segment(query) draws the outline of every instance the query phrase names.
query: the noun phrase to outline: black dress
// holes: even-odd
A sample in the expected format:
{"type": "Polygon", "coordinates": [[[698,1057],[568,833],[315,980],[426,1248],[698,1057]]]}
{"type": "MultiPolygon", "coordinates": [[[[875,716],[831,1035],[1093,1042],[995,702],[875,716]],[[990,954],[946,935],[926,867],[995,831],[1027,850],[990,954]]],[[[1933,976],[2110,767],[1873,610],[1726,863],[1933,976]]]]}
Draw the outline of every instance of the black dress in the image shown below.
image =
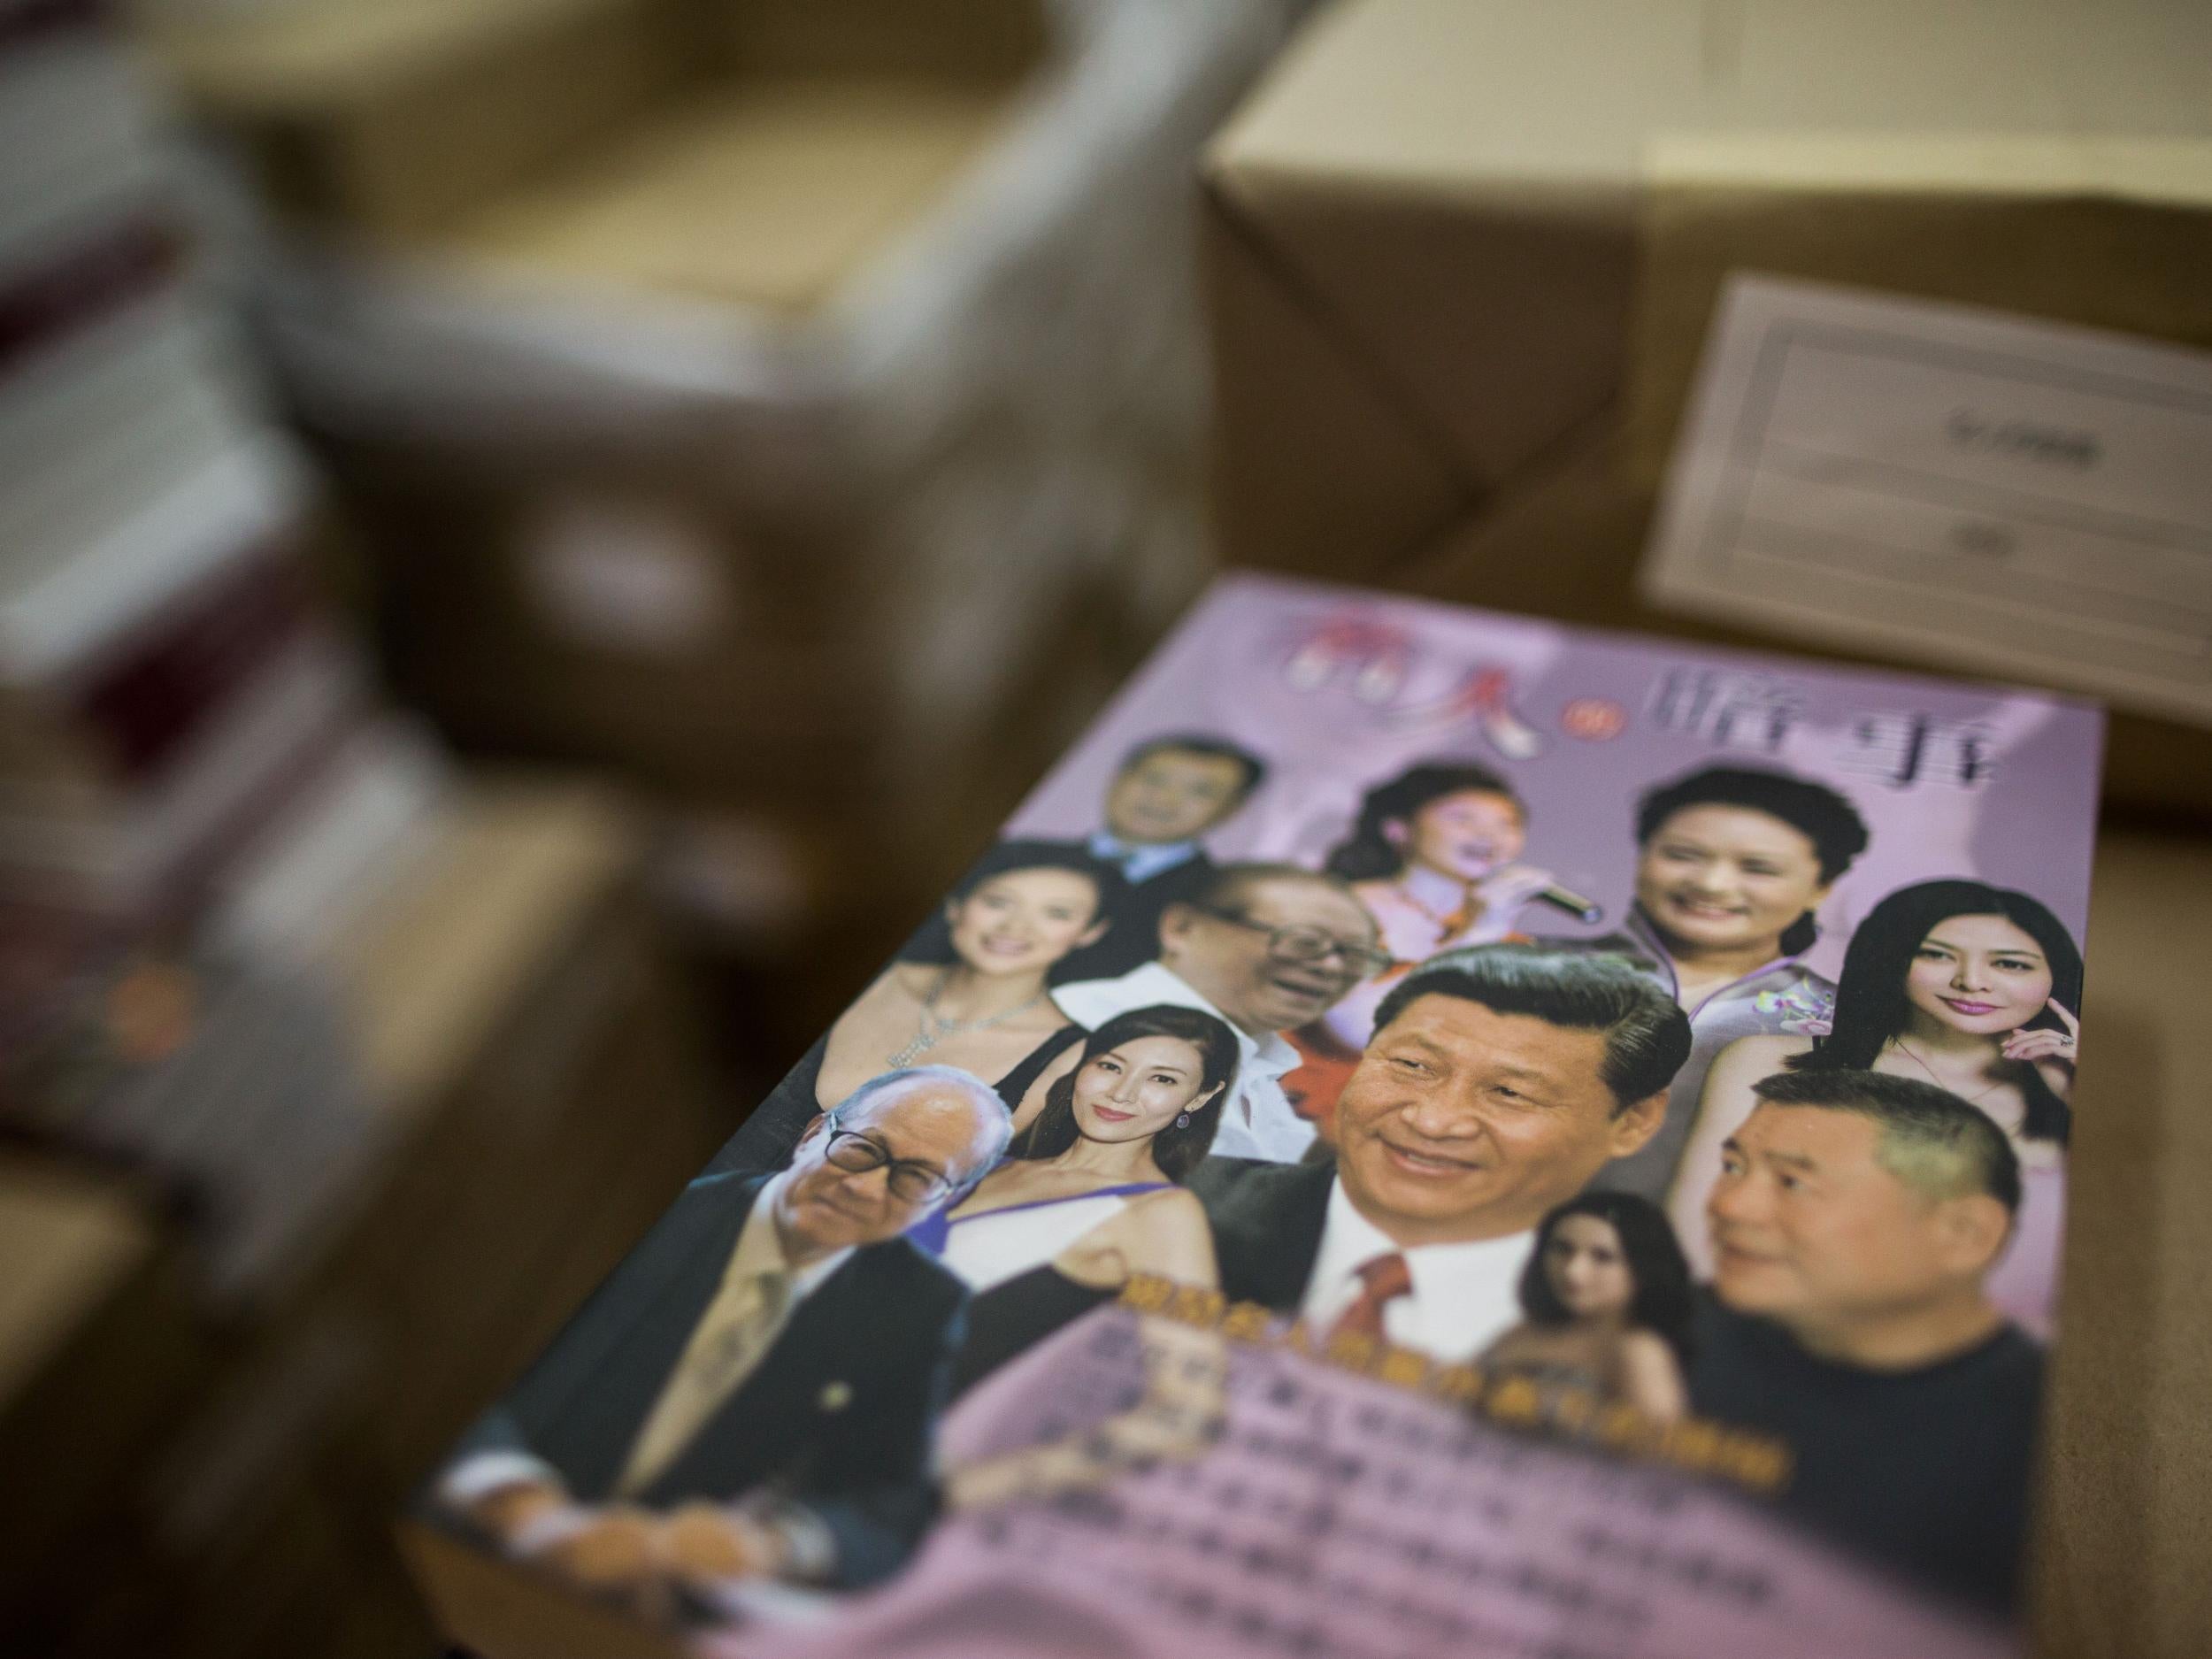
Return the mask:
{"type": "Polygon", "coordinates": [[[955,1359],[951,1394],[956,1399],[997,1368],[1071,1322],[1116,1297],[1115,1288],[1083,1286],[1047,1264],[1018,1275],[972,1298],[968,1308],[964,1340],[955,1359]]]}

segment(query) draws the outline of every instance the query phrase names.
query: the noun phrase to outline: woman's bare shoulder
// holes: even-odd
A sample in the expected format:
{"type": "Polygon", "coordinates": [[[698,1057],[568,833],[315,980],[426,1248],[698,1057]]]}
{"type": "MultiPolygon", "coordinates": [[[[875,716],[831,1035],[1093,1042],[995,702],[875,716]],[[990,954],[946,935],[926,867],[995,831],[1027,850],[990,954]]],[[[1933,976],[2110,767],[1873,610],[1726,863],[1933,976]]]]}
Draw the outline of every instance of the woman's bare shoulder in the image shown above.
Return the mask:
{"type": "Polygon", "coordinates": [[[1621,1334],[1617,1350],[1620,1365],[1628,1373],[1673,1375],[1679,1371],[1675,1348],[1655,1332],[1644,1328],[1632,1328],[1621,1334]]]}
{"type": "Polygon", "coordinates": [[[1186,1188],[1175,1187],[1132,1197],[1118,1213],[1102,1222],[1074,1247],[1074,1255],[1114,1256],[1131,1270],[1159,1271],[1178,1278],[1198,1277],[1194,1270],[1202,1261],[1210,1270],[1213,1258],[1211,1231],[1200,1201],[1186,1188]]]}
{"type": "Polygon", "coordinates": [[[1742,1037],[1727,1045],[1723,1053],[1736,1055],[1744,1059],[1778,1060],[1793,1055],[1809,1051],[1812,1046],[1810,1039],[1802,1035],[1785,1033],[1761,1033],[1742,1037]]]}
{"type": "Polygon", "coordinates": [[[1149,1226],[1179,1225],[1207,1226],[1204,1207],[1194,1193],[1182,1186],[1172,1186],[1133,1196],[1124,1213],[1126,1217],[1140,1217],[1149,1226]]]}
{"type": "Polygon", "coordinates": [[[1484,1360],[1493,1363],[1509,1363],[1522,1358],[1533,1348],[1541,1345],[1539,1328],[1525,1321],[1511,1327],[1493,1341],[1481,1356],[1484,1360]]]}

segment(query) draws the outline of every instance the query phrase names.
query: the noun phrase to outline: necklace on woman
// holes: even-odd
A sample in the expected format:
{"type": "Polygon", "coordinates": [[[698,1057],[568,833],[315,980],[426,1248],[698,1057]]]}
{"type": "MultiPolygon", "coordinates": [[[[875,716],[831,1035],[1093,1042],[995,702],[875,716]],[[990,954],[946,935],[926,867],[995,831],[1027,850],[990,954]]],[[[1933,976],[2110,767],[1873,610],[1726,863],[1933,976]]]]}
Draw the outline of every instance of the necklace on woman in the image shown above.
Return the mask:
{"type": "Polygon", "coordinates": [[[951,972],[948,967],[921,1000],[916,1036],[897,1052],[887,1056],[887,1065],[895,1070],[905,1067],[947,1038],[987,1030],[1038,1005],[1047,995],[1042,989],[1024,1002],[984,1018],[963,1022],[937,1015],[936,1007],[951,972]]]}
{"type": "Polygon", "coordinates": [[[1978,1102],[2006,1085],[2007,1079],[2000,1079],[1975,1093],[1966,1094],[1949,1083],[1923,1057],[1905,1043],[1901,1037],[1892,1037],[1891,1044],[1917,1064],[1938,1087],[1960,1096],[1970,1103],[1978,1102]]]}
{"type": "Polygon", "coordinates": [[[1448,911],[1440,910],[1425,902],[1412,890],[1410,870],[1390,884],[1403,902],[1437,928],[1440,941],[1454,937],[1471,926],[1481,910],[1481,904],[1471,884],[1462,886],[1461,899],[1456,907],[1448,911]]]}

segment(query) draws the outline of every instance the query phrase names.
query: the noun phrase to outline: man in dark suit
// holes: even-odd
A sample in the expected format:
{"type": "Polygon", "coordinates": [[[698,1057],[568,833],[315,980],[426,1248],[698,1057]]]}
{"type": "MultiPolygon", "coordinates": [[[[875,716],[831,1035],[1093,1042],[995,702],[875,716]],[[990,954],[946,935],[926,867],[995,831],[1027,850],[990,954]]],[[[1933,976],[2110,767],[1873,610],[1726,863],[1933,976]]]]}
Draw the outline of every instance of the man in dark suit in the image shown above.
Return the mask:
{"type": "Polygon", "coordinates": [[[1302,1317],[1317,1337],[1348,1331],[1415,1348],[1446,1363],[1471,1359],[1520,1317],[1515,1290],[1542,1217],[1582,1189],[1608,1159],[1632,1151],[1659,1126],[1671,1079],[1690,1048],[1688,1020],[1672,1000],[1623,959],[1502,943],[1442,953],[1409,974],[1379,1006],[1376,1032],[1340,1097],[1336,1161],[1287,1165],[1209,1157],[1189,1181],[1209,1211],[1226,1294],[1302,1317]]]}
{"type": "Polygon", "coordinates": [[[1053,970],[1056,984],[1118,977],[1152,959],[1160,946],[1160,919],[1170,903],[1190,902],[1210,883],[1217,869],[1200,839],[1243,807],[1265,776],[1265,763],[1235,744],[1213,737],[1176,733],[1151,738],[1131,749],[1108,787],[1103,805],[1103,825],[1082,841],[1084,849],[1118,870],[1128,885],[1113,909],[1110,928],[1097,942],[1072,952],[1053,970]]]}
{"type": "Polygon", "coordinates": [[[849,1587],[894,1571],[915,1545],[936,1507],[930,1453],[966,1298],[960,1282],[899,1236],[987,1171],[1008,1141],[1007,1109],[979,1080],[947,1067],[921,1067],[879,1077],[806,1129],[788,1169],[776,1175],[717,1174],[696,1180],[572,1321],[505,1402],[480,1422],[436,1489],[439,1501],[488,1533],[511,1554],[544,1565],[583,1586],[642,1601],[680,1588],[710,1595],[749,1578],[771,1577],[849,1587]]]}

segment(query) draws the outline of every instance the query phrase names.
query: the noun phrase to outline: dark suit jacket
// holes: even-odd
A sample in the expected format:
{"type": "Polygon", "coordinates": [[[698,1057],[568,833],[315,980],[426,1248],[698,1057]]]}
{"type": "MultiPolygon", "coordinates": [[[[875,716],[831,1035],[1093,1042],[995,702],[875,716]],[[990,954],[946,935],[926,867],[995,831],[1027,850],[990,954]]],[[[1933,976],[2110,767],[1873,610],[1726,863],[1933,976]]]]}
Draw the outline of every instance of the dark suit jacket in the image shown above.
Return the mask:
{"type": "Polygon", "coordinates": [[[1332,1163],[1285,1164],[1248,1159],[1207,1157],[1195,1167],[1187,1183],[1205,1208],[1213,1235],[1225,1293],[1231,1300],[1257,1302],[1280,1313],[1295,1314],[1302,1302],[1320,1248],[1336,1171],[1332,1163]]]}
{"type": "MultiPolygon", "coordinates": [[[[935,1419],[948,1392],[967,1298],[960,1282],[902,1239],[859,1248],[797,1305],[768,1356],[640,1499],[657,1508],[694,1499],[725,1502],[765,1487],[803,1504],[826,1523],[836,1542],[835,1582],[848,1586],[872,1582],[895,1571],[911,1551],[936,1509],[931,1461],[935,1419]]],[[[741,1228],[768,1177],[724,1174],[697,1179],[569,1324],[506,1400],[472,1431],[462,1453],[506,1448],[531,1453],[558,1469],[574,1496],[589,1502],[608,1497],[637,1435],[723,1278],[741,1228]]]]}

